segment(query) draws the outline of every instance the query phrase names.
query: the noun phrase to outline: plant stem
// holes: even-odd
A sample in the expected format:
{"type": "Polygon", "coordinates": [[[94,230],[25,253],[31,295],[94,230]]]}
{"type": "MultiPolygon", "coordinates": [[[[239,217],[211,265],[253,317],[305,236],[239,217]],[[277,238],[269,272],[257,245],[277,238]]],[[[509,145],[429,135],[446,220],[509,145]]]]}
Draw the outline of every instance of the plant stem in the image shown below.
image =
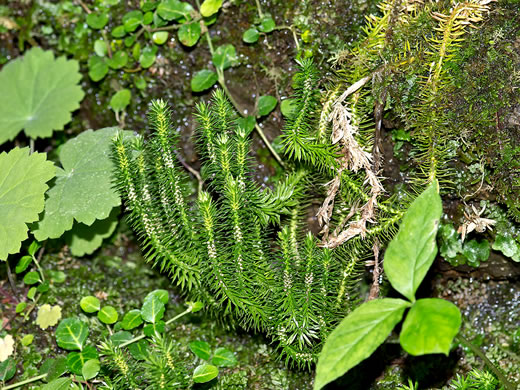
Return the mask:
{"type": "Polygon", "coordinates": [[[12,290],[14,295],[18,294],[17,293],[16,286],[14,279],[9,263],[9,261],[6,261],[7,274],[10,286],[12,290]]]}
{"type": "Polygon", "coordinates": [[[263,18],[263,13],[261,8],[260,1],[258,0],[256,0],[256,4],[258,13],[260,18],[263,18]]]}
{"type": "MultiPolygon", "coordinates": [[[[236,101],[231,93],[227,87],[223,70],[216,68],[218,76],[218,81],[221,87],[222,88],[234,107],[242,117],[246,117],[243,110],[236,101]]],[[[268,140],[260,126],[255,121],[255,129],[270,152],[280,165],[281,167],[285,169],[285,165],[282,159],[274,149],[271,144],[268,140]]],[[[209,31],[205,33],[208,44],[210,51],[210,53],[213,57],[214,51],[213,46],[210,38],[209,31]]]]}
{"type": "Polygon", "coordinates": [[[2,390],[7,390],[16,388],[42,379],[46,377],[47,375],[48,374],[43,374],[38,376],[30,378],[25,380],[2,388],[2,390]]]}
{"type": "Polygon", "coordinates": [[[35,146],[34,139],[30,138],[29,142],[30,148],[30,154],[34,153],[35,149],[35,146]]]}
{"type": "Polygon", "coordinates": [[[467,339],[459,333],[456,337],[461,343],[465,345],[476,355],[481,358],[484,362],[490,369],[498,378],[502,383],[507,390],[516,390],[496,365],[492,363],[482,351],[482,350],[473,344],[467,339]]]}

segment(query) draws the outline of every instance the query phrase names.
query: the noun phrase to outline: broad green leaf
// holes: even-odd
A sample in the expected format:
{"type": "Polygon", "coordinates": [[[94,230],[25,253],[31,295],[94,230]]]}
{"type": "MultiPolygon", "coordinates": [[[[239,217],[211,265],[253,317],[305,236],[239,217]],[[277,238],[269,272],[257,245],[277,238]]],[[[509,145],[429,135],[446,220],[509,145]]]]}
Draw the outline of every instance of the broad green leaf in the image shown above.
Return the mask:
{"type": "Polygon", "coordinates": [[[217,367],[213,365],[207,364],[203,364],[196,367],[193,373],[193,381],[196,383],[205,383],[210,381],[218,376],[219,372],[217,367]]]}
{"type": "Polygon", "coordinates": [[[95,55],[89,58],[88,65],[89,70],[88,74],[92,81],[96,82],[101,80],[105,77],[109,70],[109,67],[105,59],[95,55]]]}
{"type": "Polygon", "coordinates": [[[199,22],[194,22],[192,23],[188,23],[182,24],[178,31],[178,37],[181,43],[186,46],[190,47],[195,45],[198,41],[201,35],[201,28],[199,22]]]}
{"type": "Polygon", "coordinates": [[[462,250],[463,255],[465,256],[469,265],[474,267],[478,267],[481,261],[485,261],[489,258],[490,254],[490,246],[489,242],[485,239],[479,242],[475,239],[473,239],[465,242],[464,243],[462,250]]]}
{"type": "Polygon", "coordinates": [[[15,271],[18,274],[24,272],[27,268],[32,262],[33,259],[32,256],[23,256],[18,262],[16,266],[15,271]]]}
{"type": "Polygon", "coordinates": [[[96,377],[100,370],[100,361],[97,359],[91,359],[84,363],[82,370],[82,375],[84,379],[88,381],[89,380],[95,377],[96,377]]]}
{"type": "Polygon", "coordinates": [[[280,108],[282,113],[285,117],[289,118],[293,117],[297,109],[298,105],[296,99],[289,98],[291,99],[286,99],[281,102],[281,104],[280,108]]]}
{"type": "Polygon", "coordinates": [[[157,14],[162,18],[169,21],[174,20],[178,20],[182,18],[188,19],[190,14],[193,9],[188,3],[182,2],[178,0],[164,0],[157,6],[157,14]]]}
{"type": "Polygon", "coordinates": [[[194,301],[196,302],[186,302],[191,308],[191,312],[195,313],[203,309],[204,307],[203,303],[199,301],[194,301]]]}
{"type": "Polygon", "coordinates": [[[33,240],[30,245],[27,251],[30,256],[34,256],[36,255],[36,251],[42,246],[37,242],[39,241],[33,240]]]}
{"type": "Polygon", "coordinates": [[[28,346],[33,343],[34,338],[34,334],[26,334],[21,340],[21,344],[24,346],[28,346]]]}
{"type": "Polygon", "coordinates": [[[148,343],[144,340],[140,340],[140,341],[132,343],[133,344],[128,345],[128,349],[133,358],[137,360],[143,360],[146,358],[148,349],[148,343]]]}
{"type": "Polygon", "coordinates": [[[0,362],[2,362],[6,360],[13,354],[14,350],[14,340],[12,336],[8,334],[6,336],[2,338],[0,336],[0,362]]]}
{"type": "Polygon", "coordinates": [[[115,346],[118,346],[132,339],[133,337],[131,333],[127,331],[119,331],[110,336],[110,339],[115,346]]]}
{"type": "MultiPolygon", "coordinates": [[[[113,208],[120,205],[121,201],[117,192],[113,187],[113,177],[114,167],[111,157],[111,140],[120,129],[114,128],[106,128],[95,131],[89,130],[70,140],[61,148],[59,154],[62,168],[58,168],[57,178],[52,188],[48,191],[43,218],[33,229],[34,236],[41,241],[48,238],[58,238],[66,231],[72,228],[74,220],[89,226],[93,224],[96,219],[102,220],[108,218],[113,208]]],[[[125,135],[131,137],[131,132],[125,132],[125,135]]]]}
{"type": "Polygon", "coordinates": [[[272,111],[273,111],[277,104],[277,100],[275,97],[268,95],[264,95],[266,96],[260,96],[257,104],[258,116],[263,116],[267,115],[272,111]]]}
{"type": "Polygon", "coordinates": [[[108,66],[113,69],[120,69],[126,66],[128,62],[128,55],[126,51],[118,50],[112,56],[112,58],[109,58],[107,61],[108,66]]]}
{"type": "Polygon", "coordinates": [[[154,17],[154,13],[152,12],[146,12],[143,17],[143,22],[141,22],[145,25],[150,25],[153,21],[154,17]]]}
{"type": "Polygon", "coordinates": [[[209,343],[208,343],[204,341],[196,340],[198,341],[193,341],[189,343],[189,347],[192,352],[198,357],[204,360],[209,360],[211,353],[211,349],[209,343]]]}
{"type": "Polygon", "coordinates": [[[496,235],[495,240],[492,246],[492,249],[497,250],[503,253],[507,257],[511,258],[516,261],[520,261],[520,245],[516,242],[515,238],[508,234],[500,233],[496,235]]]}
{"type": "Polygon", "coordinates": [[[141,315],[143,319],[147,322],[153,323],[158,321],[162,319],[165,311],[165,306],[157,296],[153,296],[153,297],[145,301],[141,309],[141,315]]]}
{"type": "Polygon", "coordinates": [[[2,90],[0,97],[0,144],[15,138],[23,128],[29,138],[47,137],[51,136],[54,130],[61,130],[71,119],[71,112],[78,109],[84,94],[79,83],[81,79],[78,62],[74,60],[69,60],[64,56],[55,59],[52,51],[43,51],[40,47],[35,47],[26,52],[23,57],[19,57],[5,65],[0,72],[0,83],[2,90]]]}
{"type": "Polygon", "coordinates": [[[406,317],[401,331],[400,338],[401,345],[405,351],[412,355],[421,355],[435,353],[440,353],[449,354],[451,343],[458,332],[461,324],[461,315],[459,309],[452,303],[442,299],[432,298],[418,300],[414,303],[406,317]]]}
{"type": "Polygon", "coordinates": [[[80,301],[80,305],[81,309],[87,313],[93,313],[99,311],[100,307],[100,301],[97,297],[93,296],[85,296],[87,297],[83,297],[80,301]]]}
{"type": "Polygon", "coordinates": [[[64,374],[68,370],[67,365],[67,357],[59,357],[55,359],[48,359],[44,362],[40,368],[40,374],[47,374],[46,380],[50,382],[64,374]]]}
{"type": "Polygon", "coordinates": [[[153,32],[152,39],[155,44],[161,45],[164,44],[167,40],[169,35],[167,31],[159,31],[154,33],[153,32]]]}
{"type": "Polygon", "coordinates": [[[259,37],[259,33],[257,29],[253,27],[245,31],[242,38],[244,42],[249,43],[255,43],[258,41],[259,37]]]}
{"type": "Polygon", "coordinates": [[[103,57],[107,55],[108,51],[108,49],[107,45],[105,41],[101,39],[99,39],[94,42],[94,51],[99,57],[103,57]]]}
{"type": "Polygon", "coordinates": [[[56,330],[56,339],[58,346],[64,349],[69,350],[79,350],[83,349],[84,344],[88,336],[89,332],[88,326],[83,322],[77,318],[73,317],[72,318],[68,318],[61,321],[56,330]]]}
{"type": "Polygon", "coordinates": [[[238,62],[238,60],[235,47],[231,44],[226,44],[218,47],[215,51],[212,57],[212,61],[216,68],[223,70],[227,69],[233,65],[238,62]]]}
{"type": "Polygon", "coordinates": [[[164,332],[165,328],[165,322],[161,320],[160,320],[153,323],[148,324],[143,327],[143,332],[146,336],[150,337],[155,336],[164,332]]]}
{"type": "Polygon", "coordinates": [[[150,46],[147,46],[143,48],[144,49],[140,52],[139,59],[139,63],[142,67],[146,69],[153,65],[155,61],[156,57],[156,49],[150,46]]]}
{"type": "Polygon", "coordinates": [[[322,389],[326,384],[341,376],[346,372],[371,355],[386,339],[394,327],[402,318],[405,309],[411,305],[407,302],[400,299],[384,298],[386,299],[368,301],[357,308],[346,317],[340,323],[328,337],[319,356],[316,371],[314,390],[322,389]]]}
{"type": "Polygon", "coordinates": [[[273,31],[276,26],[275,22],[272,18],[271,16],[267,15],[261,20],[259,27],[258,25],[259,30],[265,33],[268,33],[273,31]]]}
{"type": "Polygon", "coordinates": [[[82,370],[86,362],[90,360],[98,358],[98,353],[95,347],[91,346],[86,346],[82,351],[78,352],[70,352],[67,357],[67,365],[71,372],[78,375],[82,375],[82,370]]]}
{"type": "Polygon", "coordinates": [[[248,136],[253,130],[254,130],[256,122],[256,118],[254,116],[250,115],[246,117],[239,118],[236,120],[237,126],[243,129],[248,136]]]}
{"type": "Polygon", "coordinates": [[[52,326],[56,325],[61,318],[62,317],[61,308],[59,305],[52,306],[48,304],[44,304],[39,308],[37,316],[36,323],[40,328],[44,330],[52,326]]]}
{"type": "Polygon", "coordinates": [[[125,26],[124,28],[123,24],[112,29],[111,33],[112,37],[117,38],[121,38],[125,36],[127,32],[126,31],[125,26]]]}
{"type": "Polygon", "coordinates": [[[115,93],[111,98],[110,102],[110,106],[114,112],[120,112],[124,110],[129,104],[131,99],[131,91],[128,89],[123,89],[115,93]]]}
{"type": "Polygon", "coordinates": [[[169,295],[167,290],[161,289],[156,289],[147,294],[147,295],[143,301],[144,302],[155,297],[157,297],[163,304],[167,304],[169,299],[169,295]]]}
{"type": "Polygon", "coordinates": [[[68,245],[72,255],[79,257],[92,253],[101,246],[104,239],[111,236],[118,224],[118,216],[120,209],[116,207],[113,209],[108,218],[101,220],[97,220],[90,226],[79,223],[75,223],[72,229],[64,234],[64,238],[68,245]]]}
{"type": "Polygon", "coordinates": [[[121,324],[122,328],[126,330],[130,330],[135,328],[139,326],[143,323],[140,310],[135,309],[126,313],[121,322],[121,324]]]}
{"type": "Polygon", "coordinates": [[[101,308],[101,309],[97,314],[98,319],[102,322],[106,324],[114,324],[118,319],[118,314],[115,308],[111,306],[105,306],[101,308]]]}
{"type": "Polygon", "coordinates": [[[224,0],[205,0],[202,4],[200,8],[200,12],[202,16],[207,17],[208,17],[218,12],[222,5],[223,1],[224,0]]]}
{"type": "Polygon", "coordinates": [[[211,87],[218,81],[218,77],[216,73],[209,70],[205,69],[195,73],[195,74],[191,81],[191,88],[193,92],[200,92],[205,90],[211,87]]]}
{"type": "Polygon", "coordinates": [[[24,275],[24,276],[23,280],[26,285],[32,285],[37,283],[41,281],[39,273],[35,271],[31,271],[24,275]]]}
{"type": "Polygon", "coordinates": [[[51,162],[46,161],[46,155],[39,153],[29,154],[29,149],[14,148],[8,153],[0,152],[0,260],[6,260],[9,254],[14,254],[20,252],[21,242],[28,237],[27,233],[28,229],[27,224],[38,220],[38,216],[44,206],[44,195],[49,186],[45,183],[54,177],[56,169],[51,162]]]}
{"type": "Polygon", "coordinates": [[[15,312],[18,314],[24,311],[27,306],[27,303],[25,302],[21,302],[19,303],[18,303],[15,309],[15,312]]]}
{"type": "Polygon", "coordinates": [[[108,15],[105,13],[91,13],[87,15],[86,19],[87,25],[93,29],[99,30],[106,26],[108,22],[108,15]]]}
{"type": "Polygon", "coordinates": [[[72,381],[70,378],[66,377],[67,378],[58,378],[48,383],[41,388],[41,390],[69,390],[72,383],[72,381]]]}
{"type": "Polygon", "coordinates": [[[442,212],[442,202],[438,190],[438,183],[436,179],[425,191],[416,198],[404,215],[398,233],[389,244],[384,256],[384,270],[393,287],[410,300],[414,301],[416,291],[432,264],[437,253],[436,237],[439,222],[442,212]]]}
{"type": "Polygon", "coordinates": [[[134,11],[127,12],[123,17],[122,21],[126,32],[132,32],[136,30],[138,26],[139,27],[143,21],[143,14],[141,11],[137,10],[132,10],[134,11]]]}
{"type": "Polygon", "coordinates": [[[15,359],[9,358],[5,360],[0,362],[0,381],[6,382],[13,378],[16,373],[16,364],[14,360],[15,359]]]}
{"type": "Polygon", "coordinates": [[[212,364],[218,367],[234,367],[237,363],[237,359],[233,352],[225,348],[220,347],[216,349],[212,358],[212,364]]]}

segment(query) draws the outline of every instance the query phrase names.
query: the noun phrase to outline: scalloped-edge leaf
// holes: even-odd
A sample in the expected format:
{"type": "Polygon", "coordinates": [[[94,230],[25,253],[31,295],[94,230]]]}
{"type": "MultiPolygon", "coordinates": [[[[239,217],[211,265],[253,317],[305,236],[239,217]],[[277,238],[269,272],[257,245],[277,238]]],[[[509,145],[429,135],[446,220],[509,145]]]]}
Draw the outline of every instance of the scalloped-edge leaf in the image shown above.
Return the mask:
{"type": "Polygon", "coordinates": [[[53,163],[46,160],[46,154],[38,153],[30,153],[28,148],[15,148],[7,153],[0,153],[0,260],[6,260],[8,255],[18,253],[21,247],[21,242],[27,238],[28,229],[27,224],[38,220],[38,216],[44,207],[44,195],[48,188],[47,181],[54,177],[56,169],[53,163]]]}
{"type": "Polygon", "coordinates": [[[23,128],[28,137],[34,138],[51,136],[54,130],[61,130],[71,119],[71,112],[79,108],[84,93],[79,84],[81,78],[78,61],[69,60],[64,56],[55,58],[52,51],[45,51],[38,47],[27,50],[23,57],[19,57],[5,65],[0,72],[0,83],[2,90],[0,97],[0,144],[15,138],[23,128]]]}
{"type": "Polygon", "coordinates": [[[405,309],[410,306],[410,303],[400,299],[385,298],[385,299],[368,301],[357,308],[346,317],[342,321],[327,338],[319,357],[316,370],[316,376],[314,390],[318,390],[322,388],[328,383],[339,377],[362,361],[367,358],[383,343],[397,323],[401,320],[405,309]]]}
{"type": "MultiPolygon", "coordinates": [[[[95,131],[89,130],[68,141],[61,149],[59,155],[62,168],[57,169],[57,177],[53,187],[47,193],[47,198],[43,217],[41,221],[33,227],[33,234],[40,241],[50,238],[57,238],[72,228],[74,220],[89,226],[93,224],[96,219],[102,220],[108,218],[113,208],[120,205],[121,201],[117,192],[113,187],[113,177],[114,167],[111,157],[111,140],[120,129],[113,127],[95,131]]],[[[132,136],[130,131],[125,131],[125,136],[132,136]]]]}

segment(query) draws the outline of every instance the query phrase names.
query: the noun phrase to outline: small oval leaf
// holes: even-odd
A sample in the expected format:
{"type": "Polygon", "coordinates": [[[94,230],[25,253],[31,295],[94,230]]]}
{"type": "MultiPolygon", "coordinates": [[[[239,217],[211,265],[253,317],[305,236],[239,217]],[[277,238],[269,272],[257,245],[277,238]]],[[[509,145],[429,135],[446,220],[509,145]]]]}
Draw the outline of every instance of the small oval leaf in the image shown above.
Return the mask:
{"type": "Polygon", "coordinates": [[[193,381],[196,383],[205,383],[210,381],[218,376],[219,372],[217,367],[213,365],[207,364],[203,364],[196,367],[193,373],[193,381]]]}
{"type": "Polygon", "coordinates": [[[236,365],[237,359],[233,352],[225,348],[221,347],[215,350],[211,363],[219,367],[232,367],[236,365]]]}
{"type": "Polygon", "coordinates": [[[209,359],[211,354],[211,350],[210,346],[207,342],[203,341],[194,341],[189,343],[189,347],[192,352],[198,357],[204,360],[208,360],[209,359]]]}
{"type": "Polygon", "coordinates": [[[191,88],[193,92],[200,92],[205,90],[211,87],[218,81],[218,77],[216,73],[209,70],[205,69],[200,71],[195,74],[191,81],[191,88]]]}
{"type": "Polygon", "coordinates": [[[93,296],[85,296],[87,297],[83,297],[80,301],[80,305],[81,309],[87,313],[93,313],[99,311],[100,307],[100,303],[99,299],[93,296]]]}
{"type": "Polygon", "coordinates": [[[111,324],[115,323],[118,319],[118,314],[115,308],[111,306],[105,306],[98,312],[97,316],[100,321],[106,324],[111,324]]]}

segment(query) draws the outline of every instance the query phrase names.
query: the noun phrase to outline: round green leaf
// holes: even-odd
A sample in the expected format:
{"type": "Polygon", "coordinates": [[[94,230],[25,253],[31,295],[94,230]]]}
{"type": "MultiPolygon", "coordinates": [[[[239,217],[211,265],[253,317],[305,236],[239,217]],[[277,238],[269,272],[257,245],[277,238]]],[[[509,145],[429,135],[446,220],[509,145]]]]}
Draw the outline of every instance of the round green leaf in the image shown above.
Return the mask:
{"type": "Polygon", "coordinates": [[[100,307],[100,300],[97,298],[93,296],[85,296],[87,297],[83,297],[80,301],[80,305],[81,309],[87,313],[93,313],[99,311],[100,307]]]}
{"type": "Polygon", "coordinates": [[[127,32],[126,31],[124,26],[121,25],[114,28],[111,33],[112,37],[117,38],[121,38],[125,36],[127,32]]]}
{"type": "Polygon", "coordinates": [[[258,26],[259,30],[265,33],[269,33],[269,32],[273,31],[276,26],[275,22],[272,18],[271,16],[265,16],[261,21],[260,25],[258,26]]]}
{"type": "Polygon", "coordinates": [[[281,102],[281,104],[280,108],[283,115],[288,118],[292,118],[295,114],[298,106],[296,99],[286,99],[281,102]]]}
{"type": "MultiPolygon", "coordinates": [[[[38,220],[45,203],[44,195],[48,187],[45,183],[54,177],[56,169],[53,163],[46,160],[46,155],[37,152],[30,154],[29,148],[20,149],[16,147],[7,153],[0,153],[0,227],[0,260],[6,260],[8,255],[20,252],[22,242],[28,237],[27,233],[28,229],[27,224],[38,220]]],[[[23,272],[28,265],[26,260],[16,268],[16,272],[23,272]]],[[[35,274],[31,274],[28,279],[33,280],[35,274]]]]}
{"type": "Polygon", "coordinates": [[[211,363],[218,367],[234,367],[237,363],[237,359],[233,352],[225,348],[216,348],[211,363]]]}
{"type": "Polygon", "coordinates": [[[24,283],[28,285],[32,285],[37,283],[41,281],[39,273],[35,271],[31,271],[26,274],[23,279],[24,283]]]}
{"type": "Polygon", "coordinates": [[[71,112],[78,109],[84,94],[79,83],[81,79],[78,62],[74,60],[69,60],[64,56],[55,59],[52,51],[43,51],[39,46],[26,51],[23,57],[19,57],[5,65],[0,72],[0,83],[2,90],[0,98],[0,144],[15,138],[22,129],[29,138],[48,137],[52,135],[53,130],[61,130],[71,119],[71,112]]]}
{"type": "Polygon", "coordinates": [[[70,352],[67,356],[67,366],[71,372],[78,375],[82,375],[82,371],[85,363],[90,360],[98,358],[98,353],[95,347],[91,346],[86,346],[82,351],[78,352],[70,352]]]}
{"type": "Polygon", "coordinates": [[[139,326],[143,323],[140,310],[134,309],[125,314],[121,323],[122,328],[126,330],[130,330],[135,328],[139,326]]]}
{"type": "Polygon", "coordinates": [[[147,294],[147,295],[143,301],[144,302],[155,297],[157,297],[163,304],[167,304],[169,299],[169,295],[167,290],[161,289],[156,289],[147,294]]]}
{"type": "Polygon", "coordinates": [[[111,324],[115,323],[118,319],[118,314],[115,308],[111,306],[105,306],[98,312],[97,316],[100,321],[106,324],[111,324]]]}
{"type": "Polygon", "coordinates": [[[205,90],[213,86],[218,80],[218,76],[215,72],[205,69],[200,71],[195,74],[191,81],[191,88],[193,92],[200,92],[205,90]]]}
{"type": "Polygon", "coordinates": [[[226,44],[218,47],[215,51],[212,58],[213,63],[215,67],[223,70],[227,69],[236,63],[237,63],[238,59],[236,54],[236,50],[234,46],[230,44],[226,44]]]}
{"type": "Polygon", "coordinates": [[[253,130],[254,130],[256,122],[256,118],[253,116],[249,115],[249,116],[237,119],[237,126],[243,129],[248,136],[253,130]]]}
{"type": "Polygon", "coordinates": [[[108,50],[107,45],[105,41],[101,39],[99,39],[94,42],[94,51],[99,57],[103,57],[107,55],[108,50]]]}
{"type": "Polygon", "coordinates": [[[114,95],[110,101],[110,107],[111,107],[113,111],[118,112],[122,111],[129,105],[131,98],[131,93],[129,89],[123,89],[115,93],[114,95]]]}
{"type": "Polygon", "coordinates": [[[224,0],[205,0],[202,4],[200,8],[200,12],[202,16],[207,17],[208,17],[218,12],[222,5],[223,1],[224,0]]]}
{"type": "Polygon", "coordinates": [[[341,322],[327,338],[319,357],[316,369],[315,390],[321,389],[328,383],[341,376],[346,372],[371,355],[385,340],[391,332],[395,325],[401,321],[405,309],[411,305],[407,302],[399,299],[384,298],[364,303],[353,311],[346,317],[341,322]]]}
{"type": "Polygon", "coordinates": [[[105,77],[109,70],[109,67],[106,61],[102,58],[98,56],[90,56],[88,63],[88,69],[89,69],[88,73],[91,80],[96,82],[99,81],[105,77]]]}
{"type": "Polygon", "coordinates": [[[161,31],[153,33],[152,38],[153,42],[156,44],[160,45],[164,44],[167,40],[169,35],[167,31],[161,31]]]}
{"type": "Polygon", "coordinates": [[[268,95],[264,95],[266,96],[260,96],[258,100],[258,107],[257,105],[258,112],[258,116],[263,116],[267,115],[272,111],[273,111],[277,104],[277,101],[275,97],[268,95]]]}
{"type": "Polygon", "coordinates": [[[204,341],[193,341],[189,343],[189,347],[192,352],[198,357],[204,360],[208,360],[210,358],[211,352],[210,344],[204,341]]]}
{"type": "Polygon", "coordinates": [[[162,319],[165,311],[165,306],[157,296],[153,296],[149,299],[145,300],[141,309],[141,315],[143,319],[147,322],[154,323],[162,319]]]}
{"type": "Polygon", "coordinates": [[[108,22],[108,15],[105,13],[97,14],[99,13],[91,13],[87,15],[86,19],[87,25],[93,29],[97,29],[98,30],[104,28],[105,26],[108,22]]]}
{"type": "Polygon", "coordinates": [[[127,13],[123,16],[122,22],[126,32],[132,32],[136,30],[141,24],[143,21],[143,13],[138,10],[134,10],[127,13]]]}
{"type": "Polygon", "coordinates": [[[461,323],[461,315],[459,309],[452,303],[443,299],[433,298],[421,299],[415,302],[407,315],[402,328],[400,336],[401,345],[405,351],[412,355],[420,355],[436,353],[440,353],[449,354],[451,344],[454,338],[459,331],[461,323]]]}
{"type": "Polygon", "coordinates": [[[218,376],[219,372],[217,367],[213,365],[207,364],[203,364],[196,367],[193,373],[193,381],[196,383],[205,383],[210,381],[218,376]]]}
{"type": "Polygon", "coordinates": [[[84,363],[82,370],[82,374],[85,380],[89,380],[95,377],[96,377],[100,370],[100,361],[97,359],[91,359],[84,363]]]}
{"type": "Polygon", "coordinates": [[[128,62],[128,54],[124,51],[117,51],[113,54],[112,58],[108,59],[107,62],[108,66],[113,69],[119,69],[125,67],[128,62]]]}
{"type": "Polygon", "coordinates": [[[249,43],[255,43],[258,41],[259,37],[259,33],[257,29],[253,27],[245,31],[242,38],[244,42],[249,43]]]}
{"type": "Polygon", "coordinates": [[[33,259],[32,256],[23,256],[18,262],[15,269],[16,274],[23,273],[32,262],[33,259]]]}
{"type": "Polygon", "coordinates": [[[188,19],[193,9],[189,3],[178,1],[180,0],[164,0],[157,6],[157,14],[162,18],[169,21],[174,20],[178,20],[183,18],[188,19]]]}
{"type": "Polygon", "coordinates": [[[61,321],[56,330],[56,339],[58,346],[64,349],[69,350],[79,350],[83,349],[84,344],[88,336],[89,332],[88,326],[83,322],[77,318],[73,317],[74,318],[68,318],[61,321]]]}
{"type": "Polygon", "coordinates": [[[26,334],[21,340],[21,344],[24,346],[28,346],[32,343],[34,339],[34,335],[32,334],[26,334]]]}
{"type": "Polygon", "coordinates": [[[144,68],[148,68],[154,64],[156,57],[156,50],[150,46],[146,46],[140,53],[139,60],[140,65],[144,68]]]}
{"type": "Polygon", "coordinates": [[[400,225],[400,230],[389,244],[385,253],[384,264],[384,270],[393,287],[410,300],[414,301],[416,291],[432,264],[437,252],[436,237],[440,218],[442,214],[442,202],[438,190],[438,184],[435,180],[425,191],[414,200],[405,214],[400,225]]]}
{"type": "Polygon", "coordinates": [[[178,37],[181,43],[186,46],[190,47],[195,45],[198,41],[200,37],[201,33],[201,28],[199,22],[195,22],[191,23],[186,23],[181,26],[178,31],[178,37]]]}
{"type": "Polygon", "coordinates": [[[10,357],[8,358],[2,362],[0,362],[0,381],[5,382],[9,381],[12,377],[13,378],[16,372],[16,364],[14,360],[10,357]]]}

